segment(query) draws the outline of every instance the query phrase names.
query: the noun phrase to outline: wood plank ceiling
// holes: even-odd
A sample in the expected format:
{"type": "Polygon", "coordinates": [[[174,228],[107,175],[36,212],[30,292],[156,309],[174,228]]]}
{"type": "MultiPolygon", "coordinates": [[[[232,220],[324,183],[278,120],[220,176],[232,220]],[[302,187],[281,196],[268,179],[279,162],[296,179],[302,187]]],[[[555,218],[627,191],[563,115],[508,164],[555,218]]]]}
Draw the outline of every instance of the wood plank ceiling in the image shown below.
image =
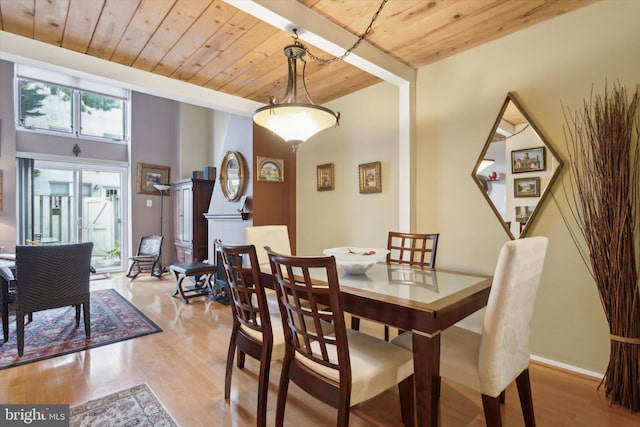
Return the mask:
{"type": "MultiPolygon", "coordinates": [[[[286,59],[282,52],[284,47],[292,42],[292,35],[237,9],[233,5],[222,0],[0,0],[0,29],[7,32],[229,94],[264,103],[270,94],[281,100],[286,84],[286,59]]],[[[399,62],[415,69],[591,3],[595,0],[389,0],[365,41],[399,62]]],[[[377,83],[379,78],[344,61],[323,65],[307,59],[306,83],[314,102],[321,104],[377,83]]],[[[382,0],[297,0],[323,19],[356,35],[362,34],[382,0]]],[[[327,59],[330,55],[305,42],[314,55],[327,59]]],[[[257,0],[260,5],[269,8],[269,3],[294,0],[257,0]]]]}

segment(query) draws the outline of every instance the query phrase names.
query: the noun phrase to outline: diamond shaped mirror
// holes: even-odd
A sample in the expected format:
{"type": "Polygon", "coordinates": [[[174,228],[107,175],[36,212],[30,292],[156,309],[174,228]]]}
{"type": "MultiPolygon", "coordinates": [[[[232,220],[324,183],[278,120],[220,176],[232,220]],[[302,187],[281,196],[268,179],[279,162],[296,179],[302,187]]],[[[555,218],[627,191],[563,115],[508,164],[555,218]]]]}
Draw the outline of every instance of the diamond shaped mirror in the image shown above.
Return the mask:
{"type": "Polygon", "coordinates": [[[525,237],[547,195],[548,190],[559,175],[562,165],[562,161],[546,138],[542,134],[526,112],[514,94],[509,92],[471,174],[487,201],[511,239],[525,237]]]}

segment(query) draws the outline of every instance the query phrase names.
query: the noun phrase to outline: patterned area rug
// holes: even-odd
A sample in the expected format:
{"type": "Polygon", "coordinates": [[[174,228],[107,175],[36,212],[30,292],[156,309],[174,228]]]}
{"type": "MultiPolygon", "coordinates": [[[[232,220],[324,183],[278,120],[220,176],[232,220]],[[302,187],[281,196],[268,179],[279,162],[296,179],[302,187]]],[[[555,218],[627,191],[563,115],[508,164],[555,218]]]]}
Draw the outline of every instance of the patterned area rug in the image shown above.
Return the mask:
{"type": "Polygon", "coordinates": [[[70,427],[76,427],[85,426],[89,427],[102,426],[139,426],[170,427],[178,426],[151,390],[146,384],[141,384],[131,388],[97,399],[70,408],[70,427]]]}
{"type": "Polygon", "coordinates": [[[75,307],[67,307],[37,312],[33,314],[33,322],[25,324],[25,339],[24,354],[22,358],[18,357],[16,337],[15,314],[10,312],[9,341],[0,345],[0,370],[79,351],[160,332],[160,328],[114,289],[91,291],[91,336],[88,340],[85,335],[84,324],[81,317],[80,327],[75,328],[75,307]]]}

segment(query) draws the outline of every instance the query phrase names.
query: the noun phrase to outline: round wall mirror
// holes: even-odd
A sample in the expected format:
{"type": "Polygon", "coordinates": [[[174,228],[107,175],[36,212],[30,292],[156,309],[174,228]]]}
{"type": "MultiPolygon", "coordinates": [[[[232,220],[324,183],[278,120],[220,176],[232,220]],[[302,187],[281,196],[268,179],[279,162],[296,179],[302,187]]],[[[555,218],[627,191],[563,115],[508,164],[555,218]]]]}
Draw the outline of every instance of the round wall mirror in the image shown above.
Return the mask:
{"type": "Polygon", "coordinates": [[[562,165],[562,161],[531,119],[513,93],[509,93],[471,174],[485,198],[511,239],[524,237],[543,203],[552,184],[559,175],[562,165]]]}
{"type": "Polygon", "coordinates": [[[238,152],[230,151],[226,153],[221,165],[220,174],[221,190],[228,201],[235,201],[239,200],[244,190],[246,178],[243,156],[238,152]]]}

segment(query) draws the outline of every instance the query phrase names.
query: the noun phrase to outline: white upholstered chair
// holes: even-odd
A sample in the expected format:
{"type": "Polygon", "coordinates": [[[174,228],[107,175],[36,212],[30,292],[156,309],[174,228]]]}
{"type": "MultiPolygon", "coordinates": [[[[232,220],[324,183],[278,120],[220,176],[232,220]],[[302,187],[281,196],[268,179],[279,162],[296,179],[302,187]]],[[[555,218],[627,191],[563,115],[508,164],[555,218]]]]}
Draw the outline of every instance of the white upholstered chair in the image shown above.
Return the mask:
{"type": "MultiPolygon", "coordinates": [[[[501,426],[500,405],[500,395],[510,383],[516,381],[526,427],[535,427],[535,421],[529,376],[530,342],[530,324],[534,310],[534,305],[542,271],[548,240],[544,237],[530,237],[507,242],[502,248],[497,264],[484,319],[482,335],[457,327],[450,327],[441,334],[441,359],[440,373],[442,377],[481,391],[486,422],[488,426],[501,426]]],[[[411,350],[411,333],[407,332],[395,338],[392,343],[411,350]]]]}
{"type": "Polygon", "coordinates": [[[260,270],[266,273],[271,273],[271,269],[268,256],[264,249],[265,246],[269,246],[272,250],[285,255],[292,255],[287,225],[265,225],[263,226],[254,226],[245,228],[245,243],[248,245],[254,245],[256,248],[260,270]]]}
{"type": "MultiPolygon", "coordinates": [[[[292,255],[287,225],[265,225],[263,226],[253,226],[245,228],[245,241],[247,245],[254,245],[256,249],[260,272],[271,274],[271,269],[268,255],[264,249],[268,245],[272,250],[285,255],[292,255]]],[[[270,313],[279,315],[279,310],[275,291],[271,289],[265,289],[270,313]]]]}

